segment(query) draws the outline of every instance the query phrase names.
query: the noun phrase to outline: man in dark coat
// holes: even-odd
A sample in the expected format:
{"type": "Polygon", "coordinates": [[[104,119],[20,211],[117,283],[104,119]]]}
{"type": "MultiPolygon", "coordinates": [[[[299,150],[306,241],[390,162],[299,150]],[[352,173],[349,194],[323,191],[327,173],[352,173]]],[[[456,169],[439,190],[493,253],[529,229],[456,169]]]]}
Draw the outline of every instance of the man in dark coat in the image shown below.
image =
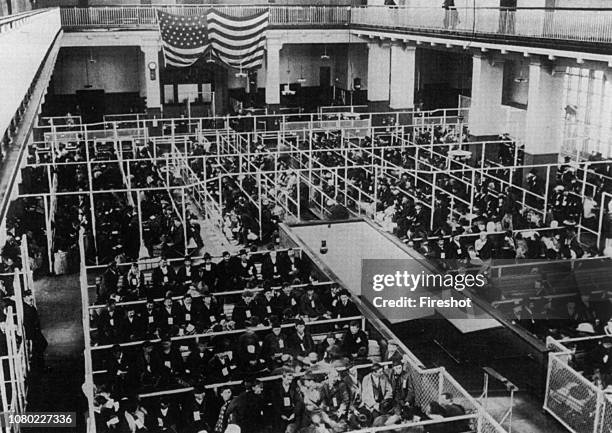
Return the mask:
{"type": "Polygon", "coordinates": [[[240,427],[242,432],[256,433],[261,432],[264,426],[264,421],[263,412],[265,407],[265,403],[262,395],[263,389],[263,385],[259,380],[245,382],[245,386],[246,390],[235,398],[230,404],[227,410],[229,417],[230,423],[236,424],[240,427]]]}

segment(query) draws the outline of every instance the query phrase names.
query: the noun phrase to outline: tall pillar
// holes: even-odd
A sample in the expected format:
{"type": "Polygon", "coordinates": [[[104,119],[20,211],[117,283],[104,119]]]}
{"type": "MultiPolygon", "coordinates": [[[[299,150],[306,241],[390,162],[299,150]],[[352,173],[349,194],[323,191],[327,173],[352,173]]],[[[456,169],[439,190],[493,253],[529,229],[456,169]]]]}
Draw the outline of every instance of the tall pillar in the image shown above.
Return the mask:
{"type": "Polygon", "coordinates": [[[487,136],[498,135],[503,132],[505,128],[503,114],[501,107],[502,100],[504,61],[496,61],[476,53],[473,57],[472,86],[471,105],[469,113],[469,126],[470,134],[474,136],[487,136]]]}
{"type": "Polygon", "coordinates": [[[564,73],[555,73],[555,69],[548,63],[543,63],[538,60],[533,60],[529,67],[529,78],[528,101],[525,130],[525,164],[536,164],[557,163],[563,134],[563,95],[564,73]]]}
{"type": "Polygon", "coordinates": [[[142,45],[140,48],[144,55],[144,79],[146,103],[147,112],[153,114],[161,114],[162,106],[161,101],[160,78],[159,51],[159,44],[152,44],[150,45],[142,45]]]}
{"type": "Polygon", "coordinates": [[[371,111],[387,111],[389,107],[390,83],[390,72],[391,54],[390,45],[383,42],[379,43],[368,43],[368,69],[367,90],[368,104],[371,111]]]}
{"type": "Polygon", "coordinates": [[[415,78],[416,56],[416,47],[412,46],[406,46],[401,43],[395,43],[391,45],[390,81],[390,85],[389,104],[391,109],[396,110],[414,108],[415,78]]]}
{"type": "Polygon", "coordinates": [[[268,108],[273,111],[277,110],[280,106],[280,51],[282,47],[282,43],[278,40],[269,38],[267,40],[266,66],[265,102],[268,108]]]}

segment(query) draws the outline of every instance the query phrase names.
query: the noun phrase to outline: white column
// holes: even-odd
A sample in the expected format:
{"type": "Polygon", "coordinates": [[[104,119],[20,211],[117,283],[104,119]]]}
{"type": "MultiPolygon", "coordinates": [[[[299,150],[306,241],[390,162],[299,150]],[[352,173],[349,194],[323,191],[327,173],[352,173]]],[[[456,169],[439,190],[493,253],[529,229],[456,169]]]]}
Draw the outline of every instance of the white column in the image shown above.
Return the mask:
{"type": "Polygon", "coordinates": [[[367,85],[368,101],[372,102],[389,101],[390,89],[390,45],[382,42],[380,44],[376,43],[368,43],[368,74],[367,85]]]}
{"type": "Polygon", "coordinates": [[[267,42],[266,63],[266,72],[265,101],[267,105],[280,105],[280,51],[282,47],[282,43],[278,40],[268,38],[267,42]]]}
{"type": "Polygon", "coordinates": [[[140,48],[144,55],[144,79],[146,102],[147,109],[161,109],[160,73],[159,56],[159,45],[142,45],[140,48]],[[150,69],[154,66],[155,68],[155,73],[153,74],[150,69]]]}
{"type": "Polygon", "coordinates": [[[477,136],[496,135],[504,132],[505,127],[503,113],[501,107],[503,84],[503,77],[504,65],[503,61],[495,61],[479,54],[473,56],[472,88],[471,105],[469,116],[469,129],[471,134],[477,136]]]}
{"type": "Polygon", "coordinates": [[[415,78],[416,56],[416,47],[412,46],[406,46],[401,43],[394,43],[391,47],[390,80],[390,93],[389,97],[390,103],[390,108],[396,110],[414,108],[415,78]]]}
{"type": "Polygon", "coordinates": [[[548,64],[543,64],[538,61],[532,61],[529,68],[529,78],[528,101],[526,121],[525,152],[531,155],[557,154],[561,147],[563,124],[563,93],[564,73],[555,73],[555,69],[548,64]]]}

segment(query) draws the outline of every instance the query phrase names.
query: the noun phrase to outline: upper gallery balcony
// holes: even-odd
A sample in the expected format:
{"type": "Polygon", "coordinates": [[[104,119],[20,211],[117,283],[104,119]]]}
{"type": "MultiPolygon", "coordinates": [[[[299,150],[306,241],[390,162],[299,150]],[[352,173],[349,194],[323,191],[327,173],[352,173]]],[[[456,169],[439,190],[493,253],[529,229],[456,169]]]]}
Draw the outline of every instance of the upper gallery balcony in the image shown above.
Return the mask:
{"type": "Polygon", "coordinates": [[[416,35],[433,35],[437,37],[516,44],[526,44],[545,47],[580,49],[607,54],[612,51],[612,9],[562,8],[551,9],[543,8],[520,8],[516,10],[501,10],[497,8],[460,8],[449,12],[440,7],[396,7],[374,6],[355,7],[339,6],[244,6],[174,5],[170,6],[130,6],[75,8],[63,8],[61,14],[64,30],[85,30],[99,28],[157,29],[155,8],[160,8],[172,13],[189,15],[203,13],[212,6],[229,15],[248,15],[269,7],[270,11],[270,27],[275,28],[344,28],[385,31],[416,35]]]}
{"type": "Polygon", "coordinates": [[[351,9],[351,28],[382,30],[437,37],[502,43],[504,44],[537,46],[560,49],[584,50],[606,54],[612,53],[612,8],[603,9],[585,8],[519,8],[514,10],[484,7],[468,8],[458,8],[454,10],[446,10],[441,7],[375,7],[370,6],[351,9]]]}

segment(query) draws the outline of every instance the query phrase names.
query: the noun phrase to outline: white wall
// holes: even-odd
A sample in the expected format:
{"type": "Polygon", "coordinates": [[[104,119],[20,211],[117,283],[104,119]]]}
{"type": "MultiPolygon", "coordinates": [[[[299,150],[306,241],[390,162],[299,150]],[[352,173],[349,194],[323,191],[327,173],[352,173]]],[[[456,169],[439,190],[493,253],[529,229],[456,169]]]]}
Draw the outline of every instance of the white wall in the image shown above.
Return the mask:
{"type": "Polygon", "coordinates": [[[96,47],[94,48],[63,48],[58,57],[53,79],[55,94],[74,94],[78,90],[84,89],[86,84],[90,84],[93,89],[104,89],[106,93],[117,93],[140,92],[144,74],[143,68],[139,65],[142,61],[142,54],[139,47],[96,47]],[[87,68],[89,77],[89,83],[87,81],[87,68]],[[91,57],[94,61],[90,62],[91,57]]]}

